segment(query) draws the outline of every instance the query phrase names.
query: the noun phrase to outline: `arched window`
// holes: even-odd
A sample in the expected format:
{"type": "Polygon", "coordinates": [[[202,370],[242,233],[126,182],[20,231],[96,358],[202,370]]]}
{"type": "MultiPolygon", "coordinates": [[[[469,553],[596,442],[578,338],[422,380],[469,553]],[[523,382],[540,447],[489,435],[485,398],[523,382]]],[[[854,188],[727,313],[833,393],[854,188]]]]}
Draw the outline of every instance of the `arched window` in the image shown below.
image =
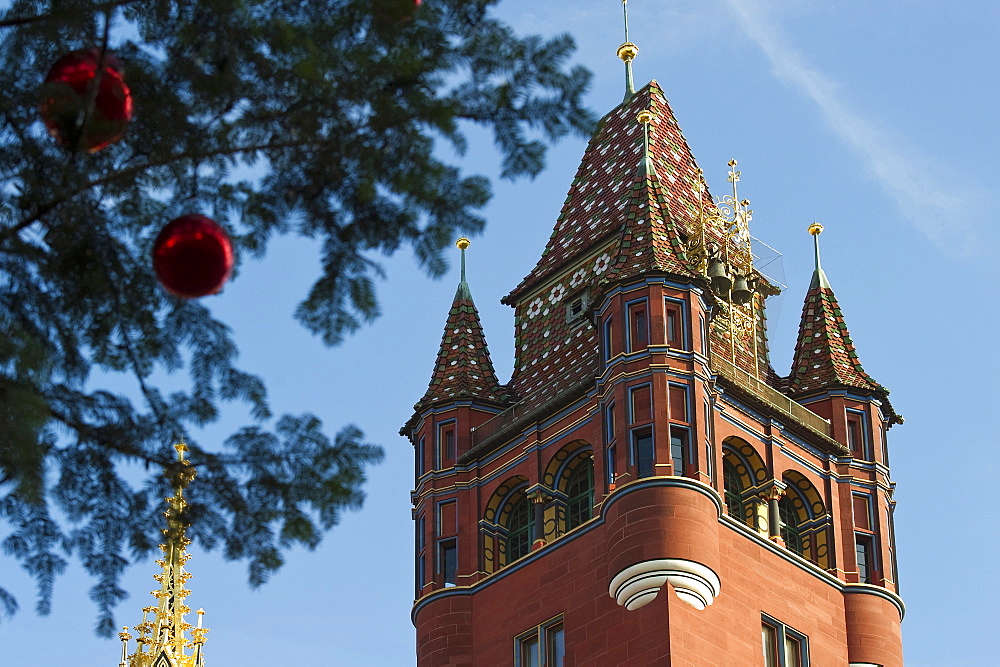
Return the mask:
{"type": "Polygon", "coordinates": [[[566,527],[567,531],[573,530],[592,518],[593,498],[593,462],[588,458],[579,464],[573,472],[567,484],[567,514],[566,527]]]}
{"type": "Polygon", "coordinates": [[[803,544],[799,526],[799,519],[792,500],[786,493],[779,501],[780,536],[788,549],[800,555],[803,555],[803,544]]]}
{"type": "Polygon", "coordinates": [[[723,471],[725,500],[729,516],[742,522],[746,522],[746,509],[742,500],[743,488],[743,484],[739,474],[733,464],[728,460],[723,460],[723,471]]]}
{"type": "Polygon", "coordinates": [[[511,563],[529,554],[534,537],[534,519],[531,502],[522,495],[521,499],[516,501],[510,511],[507,524],[507,562],[511,563]]]}

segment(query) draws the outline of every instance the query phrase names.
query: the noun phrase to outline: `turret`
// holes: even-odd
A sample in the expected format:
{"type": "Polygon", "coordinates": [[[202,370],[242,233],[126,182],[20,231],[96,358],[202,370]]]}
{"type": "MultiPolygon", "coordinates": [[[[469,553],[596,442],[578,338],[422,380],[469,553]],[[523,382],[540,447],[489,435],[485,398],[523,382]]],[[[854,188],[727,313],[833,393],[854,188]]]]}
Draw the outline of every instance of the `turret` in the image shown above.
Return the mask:
{"type": "Polygon", "coordinates": [[[824,226],[814,223],[808,227],[814,243],[815,268],[805,300],[791,372],[786,382],[790,396],[831,422],[831,436],[843,445],[849,454],[838,459],[837,472],[847,483],[838,484],[834,520],[839,548],[840,575],[852,584],[844,588],[850,658],[852,664],[881,664],[901,650],[898,622],[900,607],[891,597],[878,595],[877,587],[898,593],[892,532],[893,486],[889,479],[886,435],[889,427],[902,421],[888,401],[888,391],[864,370],[829,280],[821,264],[819,238],[824,226]]]}

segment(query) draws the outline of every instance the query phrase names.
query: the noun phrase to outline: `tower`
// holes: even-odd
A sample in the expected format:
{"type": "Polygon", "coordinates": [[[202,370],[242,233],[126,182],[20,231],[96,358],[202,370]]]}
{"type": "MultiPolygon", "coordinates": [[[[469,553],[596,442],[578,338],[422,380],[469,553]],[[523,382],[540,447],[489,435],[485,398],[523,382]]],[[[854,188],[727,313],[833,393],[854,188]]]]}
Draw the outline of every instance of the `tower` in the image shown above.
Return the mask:
{"type": "Polygon", "coordinates": [[[885,442],[887,429],[899,421],[885,390],[864,371],[819,258],[819,225],[811,225],[817,265],[805,301],[791,373],[781,378],[769,362],[764,305],[778,287],[754,265],[749,202],[739,197],[737,163],[730,162],[731,195],[713,198],[657,82],[634,91],[630,67],[637,50],[626,38],[618,54],[626,62],[626,99],[603,118],[584,155],[554,230],[535,268],[501,301],[515,310],[514,374],[505,386],[496,378],[464,271],[449,315],[431,384],[402,431],[415,447],[416,599],[411,617],[417,629],[418,665],[840,665],[896,667],[903,664],[900,632],[903,604],[897,593],[891,521],[893,502],[885,442]]]}

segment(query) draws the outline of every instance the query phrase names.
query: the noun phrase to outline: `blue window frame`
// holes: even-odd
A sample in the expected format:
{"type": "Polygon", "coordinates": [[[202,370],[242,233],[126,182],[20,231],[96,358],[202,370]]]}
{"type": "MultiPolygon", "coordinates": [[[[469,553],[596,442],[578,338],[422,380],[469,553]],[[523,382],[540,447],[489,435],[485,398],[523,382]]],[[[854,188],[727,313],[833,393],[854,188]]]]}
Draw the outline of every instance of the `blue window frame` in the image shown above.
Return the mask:
{"type": "Polygon", "coordinates": [[[689,350],[689,342],[686,311],[684,301],[666,297],[664,309],[665,336],[667,345],[671,348],[689,350]]]}
{"type": "Polygon", "coordinates": [[[450,420],[438,424],[437,436],[436,459],[436,468],[439,470],[454,466],[457,458],[457,445],[456,420],[450,420]]]}
{"type": "Polygon", "coordinates": [[[626,303],[626,311],[628,315],[628,326],[626,330],[626,344],[628,352],[635,352],[646,349],[649,343],[649,315],[648,300],[644,298],[626,303]]]}
{"type": "Polygon", "coordinates": [[[444,587],[454,587],[457,583],[457,544],[455,539],[440,541],[438,547],[439,551],[438,568],[438,573],[441,578],[444,587]]]}
{"type": "Polygon", "coordinates": [[[604,362],[607,363],[614,355],[614,324],[613,317],[609,316],[605,321],[603,327],[602,343],[604,362]]]}
{"type": "Polygon", "coordinates": [[[863,411],[851,409],[846,409],[847,443],[853,457],[867,461],[872,460],[869,434],[868,429],[867,416],[863,411]]]}

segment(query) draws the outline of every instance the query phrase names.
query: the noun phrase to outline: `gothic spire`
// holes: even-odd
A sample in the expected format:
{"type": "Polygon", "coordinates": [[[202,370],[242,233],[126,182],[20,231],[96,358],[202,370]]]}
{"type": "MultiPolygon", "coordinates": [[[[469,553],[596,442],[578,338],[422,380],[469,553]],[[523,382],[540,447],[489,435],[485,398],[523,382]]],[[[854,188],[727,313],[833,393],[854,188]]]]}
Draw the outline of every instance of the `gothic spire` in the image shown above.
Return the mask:
{"type": "Polygon", "coordinates": [[[184,602],[191,591],[184,587],[191,574],[185,571],[184,566],[191,556],[185,551],[191,540],[186,537],[187,520],[184,491],[196,475],[196,471],[184,457],[189,448],[183,442],[173,446],[177,452],[177,463],[166,472],[172,482],[174,493],[167,501],[168,507],[165,513],[167,528],[163,529],[164,543],[159,545],[164,557],[155,561],[163,570],[153,577],[160,585],[160,590],[151,593],[157,600],[157,605],[144,607],[142,622],[132,628],[138,635],[136,652],[127,656],[128,643],[132,638],[126,626],[119,635],[123,645],[119,667],[204,667],[203,646],[208,629],[202,626],[203,610],[198,609],[198,627],[194,627],[183,618],[192,610],[184,602]]]}
{"type": "Polygon", "coordinates": [[[434,402],[462,399],[473,399],[502,405],[506,403],[506,395],[499,383],[490,357],[480,319],[466,279],[465,266],[465,251],[470,245],[469,239],[461,238],[456,244],[462,251],[462,268],[461,279],[446,324],[434,371],[426,393],[414,407],[418,411],[434,402]]]}
{"type": "Polygon", "coordinates": [[[862,367],[836,298],[820,262],[819,236],[824,227],[816,222],[808,228],[814,239],[815,267],[804,305],[792,367],[788,380],[789,393],[794,397],[819,392],[829,388],[842,387],[861,389],[883,397],[889,392],[869,376],[862,367]]]}

